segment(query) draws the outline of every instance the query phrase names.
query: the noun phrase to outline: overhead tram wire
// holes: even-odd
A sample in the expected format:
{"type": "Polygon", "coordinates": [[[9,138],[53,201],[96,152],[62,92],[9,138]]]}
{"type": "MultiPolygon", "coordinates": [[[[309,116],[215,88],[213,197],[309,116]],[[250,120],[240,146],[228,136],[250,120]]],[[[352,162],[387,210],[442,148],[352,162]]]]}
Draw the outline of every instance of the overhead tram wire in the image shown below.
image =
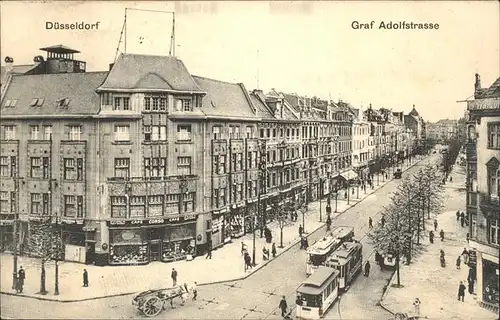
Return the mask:
{"type": "Polygon", "coordinates": [[[116,50],[114,62],[116,62],[116,60],[120,51],[120,44],[122,43],[122,39],[125,31],[125,53],[126,51],[126,31],[127,13],[127,7],[125,10],[124,22],[122,26],[122,29],[120,33],[120,36],[118,44],[116,50]]]}

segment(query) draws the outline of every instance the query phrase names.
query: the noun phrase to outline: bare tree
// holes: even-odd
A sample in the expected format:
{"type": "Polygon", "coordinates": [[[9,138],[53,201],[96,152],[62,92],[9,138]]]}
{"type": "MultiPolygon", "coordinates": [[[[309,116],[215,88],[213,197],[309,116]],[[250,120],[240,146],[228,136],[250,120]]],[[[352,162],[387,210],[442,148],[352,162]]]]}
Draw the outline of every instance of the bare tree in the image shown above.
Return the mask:
{"type": "Polygon", "coordinates": [[[272,210],[273,214],[277,221],[280,229],[280,243],[279,248],[283,248],[283,231],[284,227],[288,224],[288,215],[291,209],[292,209],[290,204],[289,203],[283,204],[281,202],[282,198],[281,197],[277,197],[275,201],[272,204],[272,210]]]}
{"type": "Polygon", "coordinates": [[[60,255],[60,241],[59,234],[54,226],[52,225],[50,217],[46,217],[39,222],[34,222],[30,224],[29,251],[32,256],[40,259],[41,265],[40,291],[38,293],[43,295],[47,294],[46,285],[46,279],[45,266],[48,261],[56,257],[56,255],[60,255]]]}

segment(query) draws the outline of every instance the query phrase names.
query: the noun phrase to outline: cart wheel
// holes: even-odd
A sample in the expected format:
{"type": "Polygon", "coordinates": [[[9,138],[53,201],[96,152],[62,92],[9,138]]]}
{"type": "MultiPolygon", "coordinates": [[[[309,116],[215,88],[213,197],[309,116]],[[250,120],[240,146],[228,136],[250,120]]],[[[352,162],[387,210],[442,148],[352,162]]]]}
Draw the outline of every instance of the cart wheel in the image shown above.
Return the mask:
{"type": "Polygon", "coordinates": [[[153,297],[150,297],[144,302],[142,310],[144,314],[148,317],[153,317],[158,315],[162,310],[163,306],[163,302],[160,298],[156,296],[151,296],[153,297]]]}

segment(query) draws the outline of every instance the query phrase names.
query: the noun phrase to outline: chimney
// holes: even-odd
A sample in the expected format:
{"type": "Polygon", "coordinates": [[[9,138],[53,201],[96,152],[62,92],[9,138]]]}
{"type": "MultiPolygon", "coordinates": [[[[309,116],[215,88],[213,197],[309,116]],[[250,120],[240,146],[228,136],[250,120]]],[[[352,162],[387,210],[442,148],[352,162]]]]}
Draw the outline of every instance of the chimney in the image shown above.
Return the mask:
{"type": "Polygon", "coordinates": [[[481,83],[480,76],[477,72],[475,75],[475,86],[474,84],[475,90],[475,94],[479,93],[479,92],[481,89],[481,83]]]}
{"type": "Polygon", "coordinates": [[[5,61],[6,65],[6,71],[8,72],[12,71],[13,67],[13,65],[14,59],[11,57],[7,56],[4,61],[5,61]]]}
{"type": "Polygon", "coordinates": [[[111,71],[114,65],[114,63],[110,63],[109,66],[109,71],[111,71]]]}

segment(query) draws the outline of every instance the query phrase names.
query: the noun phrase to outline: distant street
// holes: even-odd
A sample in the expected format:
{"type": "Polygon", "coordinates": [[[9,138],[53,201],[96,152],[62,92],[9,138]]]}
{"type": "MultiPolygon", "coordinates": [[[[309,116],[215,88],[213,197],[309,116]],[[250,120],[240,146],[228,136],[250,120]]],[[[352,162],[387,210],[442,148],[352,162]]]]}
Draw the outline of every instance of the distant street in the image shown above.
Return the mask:
{"type": "MultiPolygon", "coordinates": [[[[305,277],[305,252],[297,245],[274,260],[265,267],[244,280],[230,283],[210,285],[199,287],[199,301],[188,301],[185,306],[178,306],[172,311],[169,306],[158,318],[185,319],[280,319],[277,309],[281,296],[285,294],[289,306],[294,308],[296,290],[305,277]]],[[[88,319],[109,318],[119,318],[124,319],[142,317],[131,304],[132,295],[73,303],[63,303],[42,301],[20,297],[2,295],[2,317],[21,318],[84,318],[88,319]]],[[[381,272],[373,262],[372,272],[368,278],[360,275],[351,288],[333,306],[326,316],[326,319],[356,318],[389,318],[390,314],[377,305],[382,293],[382,288],[386,285],[391,273],[387,271],[381,272]]],[[[348,225],[354,227],[356,238],[364,244],[363,252],[364,258],[373,261],[372,253],[373,249],[366,235],[368,228],[368,216],[372,217],[374,224],[378,223],[381,208],[389,203],[390,199],[388,195],[395,191],[401,180],[393,180],[348,211],[337,217],[332,226],[348,225]]],[[[439,155],[433,155],[429,158],[402,175],[417,171],[424,163],[437,161],[439,155]]],[[[325,226],[309,237],[310,244],[325,234],[325,226]]]]}

